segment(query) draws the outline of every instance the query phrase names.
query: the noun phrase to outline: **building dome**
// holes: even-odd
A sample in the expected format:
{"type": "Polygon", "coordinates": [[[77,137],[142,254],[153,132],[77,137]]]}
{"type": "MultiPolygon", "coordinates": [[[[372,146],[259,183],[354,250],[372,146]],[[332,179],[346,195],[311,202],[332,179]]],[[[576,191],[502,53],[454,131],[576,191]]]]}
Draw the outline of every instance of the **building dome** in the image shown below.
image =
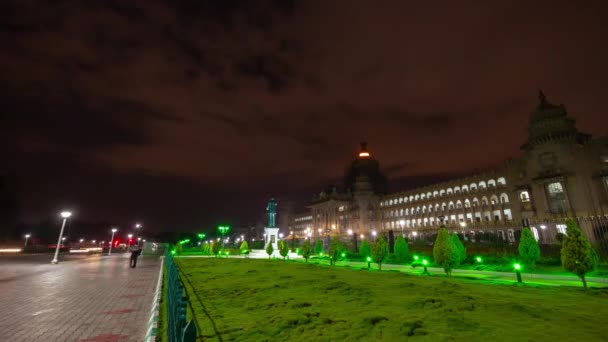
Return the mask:
{"type": "Polygon", "coordinates": [[[539,103],[536,108],[531,114],[529,122],[528,133],[528,140],[521,148],[528,149],[540,144],[552,141],[568,139],[584,140],[586,135],[579,133],[575,125],[575,120],[569,117],[566,109],[564,105],[555,105],[548,102],[544,93],[540,90],[539,97],[539,103]]]}
{"type": "Polygon", "coordinates": [[[366,179],[371,183],[371,187],[374,193],[381,194],[386,193],[387,187],[387,181],[385,176],[380,171],[379,162],[372,158],[370,151],[367,148],[366,142],[362,142],[356,159],[352,161],[345,171],[344,181],[344,185],[347,190],[355,191],[355,184],[357,183],[357,179],[366,179]]]}

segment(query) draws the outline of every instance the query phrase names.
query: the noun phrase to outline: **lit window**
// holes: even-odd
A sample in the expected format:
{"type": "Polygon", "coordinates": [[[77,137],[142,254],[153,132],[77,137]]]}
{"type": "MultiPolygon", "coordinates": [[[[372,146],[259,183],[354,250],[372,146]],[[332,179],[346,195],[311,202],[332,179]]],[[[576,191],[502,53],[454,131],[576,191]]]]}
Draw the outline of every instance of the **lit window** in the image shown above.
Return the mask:
{"type": "Polygon", "coordinates": [[[566,234],[566,225],[564,224],[557,224],[556,227],[557,231],[562,234],[566,234]]]}
{"type": "Polygon", "coordinates": [[[530,198],[529,193],[528,191],[522,191],[521,193],[520,191],[520,196],[521,202],[530,202],[530,198]]]}

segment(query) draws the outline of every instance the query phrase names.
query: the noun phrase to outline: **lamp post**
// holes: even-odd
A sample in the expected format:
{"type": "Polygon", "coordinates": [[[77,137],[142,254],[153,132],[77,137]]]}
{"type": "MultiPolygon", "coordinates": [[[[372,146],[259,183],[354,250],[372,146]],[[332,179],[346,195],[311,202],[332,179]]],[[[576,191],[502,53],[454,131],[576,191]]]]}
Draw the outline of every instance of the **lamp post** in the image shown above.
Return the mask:
{"type": "Polygon", "coordinates": [[[27,233],[29,234],[25,234],[25,242],[24,247],[27,247],[27,244],[29,239],[31,235],[32,234],[27,233]]]}
{"type": "Polygon", "coordinates": [[[218,226],[218,230],[219,230],[222,236],[222,250],[224,247],[224,235],[229,231],[230,227],[228,226],[218,226]]]}
{"type": "Polygon", "coordinates": [[[63,219],[63,220],[58,240],[53,260],[50,262],[53,264],[57,264],[58,262],[58,258],[60,246],[62,241],[62,237],[67,220],[72,214],[72,213],[68,211],[64,211],[60,213],[60,215],[63,219]]]}
{"type": "Polygon", "coordinates": [[[130,247],[131,242],[133,235],[134,234],[128,234],[127,237],[128,237],[127,244],[127,248],[130,247]]]}
{"type": "Polygon", "coordinates": [[[402,231],[402,237],[406,237],[404,235],[404,228],[405,222],[404,220],[400,220],[399,223],[401,227],[402,231]]]}
{"type": "Polygon", "coordinates": [[[114,240],[114,234],[119,230],[116,228],[112,228],[111,231],[112,233],[110,243],[108,255],[109,256],[111,255],[112,247],[114,240]]]}
{"type": "Polygon", "coordinates": [[[518,263],[516,263],[513,265],[515,270],[516,276],[518,283],[522,283],[521,269],[521,265],[518,263]]]}
{"type": "Polygon", "coordinates": [[[136,223],[135,226],[136,233],[136,237],[139,238],[139,231],[142,227],[143,226],[139,223],[136,223]]]}
{"type": "Polygon", "coordinates": [[[375,242],[377,234],[378,233],[374,230],[373,229],[372,234],[374,238],[374,242],[375,242]]]}

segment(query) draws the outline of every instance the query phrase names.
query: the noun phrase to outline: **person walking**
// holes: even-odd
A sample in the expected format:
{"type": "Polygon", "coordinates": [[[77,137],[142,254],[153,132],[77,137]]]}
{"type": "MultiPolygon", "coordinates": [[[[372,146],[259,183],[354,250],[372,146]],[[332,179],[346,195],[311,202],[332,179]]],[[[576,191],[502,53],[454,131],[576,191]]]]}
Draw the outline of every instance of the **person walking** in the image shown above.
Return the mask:
{"type": "Polygon", "coordinates": [[[132,246],[130,250],[131,252],[130,262],[130,266],[131,268],[135,268],[137,263],[137,259],[141,253],[143,251],[142,250],[138,244],[136,244],[132,246]]]}

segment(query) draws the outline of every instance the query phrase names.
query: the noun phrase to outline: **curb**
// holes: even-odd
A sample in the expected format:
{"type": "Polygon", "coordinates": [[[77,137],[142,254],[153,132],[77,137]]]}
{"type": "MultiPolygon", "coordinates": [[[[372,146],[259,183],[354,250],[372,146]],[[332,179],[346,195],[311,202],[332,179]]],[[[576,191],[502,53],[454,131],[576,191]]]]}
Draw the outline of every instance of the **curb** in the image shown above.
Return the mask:
{"type": "Polygon", "coordinates": [[[162,287],[164,259],[164,255],[160,257],[161,261],[158,280],[150,314],[150,319],[149,319],[146,331],[147,331],[144,341],[147,342],[152,342],[156,341],[156,336],[158,328],[158,324],[160,304],[160,300],[162,296],[162,287]]]}

